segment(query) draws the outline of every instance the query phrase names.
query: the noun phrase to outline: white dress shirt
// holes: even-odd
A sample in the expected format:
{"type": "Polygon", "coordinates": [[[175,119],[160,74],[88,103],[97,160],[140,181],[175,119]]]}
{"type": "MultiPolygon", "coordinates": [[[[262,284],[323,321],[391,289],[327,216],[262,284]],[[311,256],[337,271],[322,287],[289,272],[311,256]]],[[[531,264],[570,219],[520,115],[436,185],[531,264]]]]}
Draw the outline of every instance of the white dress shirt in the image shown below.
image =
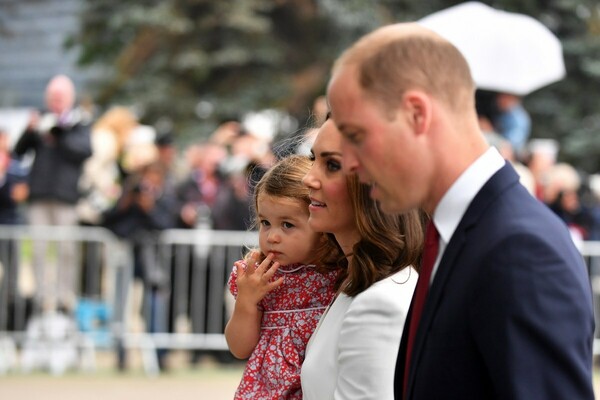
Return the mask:
{"type": "Polygon", "coordinates": [[[499,170],[504,166],[506,162],[494,147],[491,147],[483,154],[461,174],[444,195],[434,211],[433,216],[433,221],[440,235],[438,255],[432,271],[430,283],[432,282],[437,271],[440,261],[445,249],[468,207],[477,194],[489,179],[499,170]]]}

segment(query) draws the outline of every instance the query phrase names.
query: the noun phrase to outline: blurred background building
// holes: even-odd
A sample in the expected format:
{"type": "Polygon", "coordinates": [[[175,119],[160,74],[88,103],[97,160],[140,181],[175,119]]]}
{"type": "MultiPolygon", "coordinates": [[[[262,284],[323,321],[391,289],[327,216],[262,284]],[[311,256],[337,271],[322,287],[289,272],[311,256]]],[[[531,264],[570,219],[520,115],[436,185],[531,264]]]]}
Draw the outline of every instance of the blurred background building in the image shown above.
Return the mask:
{"type": "Polygon", "coordinates": [[[77,51],[65,49],[65,43],[69,36],[78,30],[79,18],[84,2],[80,0],[34,0],[30,1],[0,0],[0,76],[0,126],[9,132],[13,144],[24,129],[31,108],[43,109],[44,105],[44,89],[51,77],[57,74],[65,74],[71,77],[78,88],[80,102],[91,104],[91,95],[88,90],[95,77],[99,77],[99,68],[82,69],[77,66],[77,51]]]}
{"type": "Polygon", "coordinates": [[[81,94],[85,95],[88,82],[96,73],[90,69],[82,70],[76,66],[77,56],[76,51],[65,51],[64,44],[67,37],[78,29],[79,17],[83,3],[81,0],[52,0],[34,1],[0,0],[0,19],[1,23],[0,52],[0,107],[35,107],[42,108],[44,104],[43,93],[48,80],[57,73],[67,74],[73,79],[81,94]]]}

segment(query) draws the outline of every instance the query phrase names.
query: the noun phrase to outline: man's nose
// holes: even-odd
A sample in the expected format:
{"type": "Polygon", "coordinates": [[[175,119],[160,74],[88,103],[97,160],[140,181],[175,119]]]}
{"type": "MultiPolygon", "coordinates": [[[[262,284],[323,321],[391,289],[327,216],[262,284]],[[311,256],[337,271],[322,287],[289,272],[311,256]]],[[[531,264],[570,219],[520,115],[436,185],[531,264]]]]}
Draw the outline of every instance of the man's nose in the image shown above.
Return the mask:
{"type": "Polygon", "coordinates": [[[358,160],[355,154],[355,150],[349,145],[344,145],[343,143],[342,148],[342,167],[345,173],[356,173],[358,170],[360,165],[358,160]]]}

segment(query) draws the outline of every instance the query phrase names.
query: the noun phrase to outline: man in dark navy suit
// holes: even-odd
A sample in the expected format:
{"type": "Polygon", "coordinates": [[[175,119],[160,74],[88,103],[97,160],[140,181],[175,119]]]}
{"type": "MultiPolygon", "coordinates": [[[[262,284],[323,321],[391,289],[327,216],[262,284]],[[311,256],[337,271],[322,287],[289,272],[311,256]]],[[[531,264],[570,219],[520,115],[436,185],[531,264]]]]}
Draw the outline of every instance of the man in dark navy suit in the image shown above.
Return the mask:
{"type": "Polygon", "coordinates": [[[396,367],[395,392],[396,399],[509,399],[514,400],[593,399],[592,372],[592,350],[594,327],[591,290],[585,265],[564,224],[544,205],[532,197],[519,182],[519,177],[494,148],[489,147],[478,126],[474,100],[475,87],[466,61],[454,46],[429,30],[412,23],[385,26],[362,38],[337,60],[327,89],[333,119],[344,137],[343,162],[349,173],[357,173],[362,181],[372,183],[371,195],[388,212],[393,213],[421,207],[430,215],[439,238],[424,257],[433,259],[429,266],[424,262],[403,335],[396,367]]]}

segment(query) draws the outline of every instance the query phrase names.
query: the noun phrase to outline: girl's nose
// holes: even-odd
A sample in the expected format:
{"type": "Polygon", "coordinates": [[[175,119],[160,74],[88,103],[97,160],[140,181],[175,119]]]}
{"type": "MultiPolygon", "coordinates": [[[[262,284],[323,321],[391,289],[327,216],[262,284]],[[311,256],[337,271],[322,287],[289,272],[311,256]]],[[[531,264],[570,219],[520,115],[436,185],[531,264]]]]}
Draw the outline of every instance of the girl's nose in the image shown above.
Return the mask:
{"type": "Polygon", "coordinates": [[[268,242],[271,243],[276,243],[280,241],[280,235],[276,232],[270,232],[267,238],[268,242]]]}

